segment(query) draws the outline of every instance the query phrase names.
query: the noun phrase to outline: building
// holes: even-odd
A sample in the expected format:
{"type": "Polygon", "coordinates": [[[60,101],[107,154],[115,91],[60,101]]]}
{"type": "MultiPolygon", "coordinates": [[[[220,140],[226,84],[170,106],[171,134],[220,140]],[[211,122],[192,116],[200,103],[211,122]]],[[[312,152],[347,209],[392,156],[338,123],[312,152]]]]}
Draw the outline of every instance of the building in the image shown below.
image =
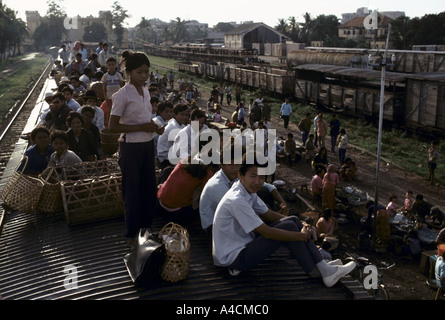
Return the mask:
{"type": "MultiPolygon", "coordinates": [[[[365,41],[369,42],[370,48],[374,48],[373,32],[372,33],[364,27],[364,21],[367,16],[360,16],[341,24],[338,28],[338,37],[348,39],[353,39],[359,41],[365,41]]],[[[384,15],[379,14],[378,29],[374,32],[376,44],[379,48],[384,48],[386,44],[386,40],[388,32],[388,27],[391,20],[390,18],[384,15]]]]}
{"type": "MultiPolygon", "coordinates": [[[[356,12],[352,13],[343,13],[341,23],[343,24],[355,18],[369,16],[367,15],[371,14],[372,10],[370,10],[366,7],[360,7],[362,8],[358,8],[356,12]]],[[[383,11],[378,14],[383,15],[388,17],[391,19],[395,19],[401,16],[405,16],[405,12],[401,11],[383,11]]]]}
{"type": "MultiPolygon", "coordinates": [[[[284,43],[287,38],[286,36],[278,32],[274,29],[270,27],[265,24],[260,22],[261,23],[244,23],[240,25],[231,31],[224,34],[224,43],[225,47],[235,49],[253,49],[259,45],[270,43],[284,43]]],[[[261,48],[257,48],[260,54],[261,54],[261,48]]]]}

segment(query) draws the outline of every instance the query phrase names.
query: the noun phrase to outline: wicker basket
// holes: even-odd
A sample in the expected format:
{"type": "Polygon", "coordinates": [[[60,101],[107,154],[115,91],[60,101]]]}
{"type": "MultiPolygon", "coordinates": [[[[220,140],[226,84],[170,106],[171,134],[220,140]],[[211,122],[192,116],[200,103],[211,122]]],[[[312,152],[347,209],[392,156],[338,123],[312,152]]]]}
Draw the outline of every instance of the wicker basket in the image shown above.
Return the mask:
{"type": "Polygon", "coordinates": [[[120,173],[114,173],[108,175],[84,179],[76,181],[62,181],[61,187],[64,210],[67,222],[72,225],[91,221],[102,220],[123,216],[124,210],[121,188],[121,183],[122,179],[120,173]]]}
{"type": "Polygon", "coordinates": [[[78,180],[88,178],[97,177],[118,172],[120,172],[120,170],[117,159],[112,158],[110,159],[99,160],[93,161],[87,161],[72,165],[58,166],[54,167],[46,173],[45,179],[48,179],[49,182],[54,183],[57,181],[61,181],[78,180]]]}
{"type": "Polygon", "coordinates": [[[23,171],[26,166],[28,161],[28,157],[24,156],[25,164],[23,167],[22,171],[16,171],[22,161],[20,162],[15,171],[3,188],[1,194],[1,198],[3,199],[5,207],[11,208],[11,209],[25,213],[32,213],[36,212],[36,208],[43,189],[43,182],[39,179],[23,174],[23,171]]]}
{"type": "Polygon", "coordinates": [[[118,164],[116,159],[107,159],[101,160],[85,162],[73,165],[49,167],[42,172],[39,177],[44,183],[43,191],[37,206],[37,211],[49,213],[63,212],[64,210],[61,186],[62,181],[66,181],[90,178],[101,176],[112,173],[119,172],[118,164]]]}
{"type": "Polygon", "coordinates": [[[37,205],[37,211],[41,212],[50,213],[63,212],[63,205],[61,189],[61,182],[57,178],[57,172],[55,167],[48,167],[39,175],[39,179],[43,181],[44,185],[42,194],[37,205]]]}
{"type": "Polygon", "coordinates": [[[190,265],[190,245],[188,231],[180,225],[170,222],[161,229],[159,236],[162,240],[166,253],[165,261],[161,269],[161,275],[164,280],[173,283],[183,280],[187,277],[190,265]],[[174,241],[168,241],[172,239],[174,241]]]}

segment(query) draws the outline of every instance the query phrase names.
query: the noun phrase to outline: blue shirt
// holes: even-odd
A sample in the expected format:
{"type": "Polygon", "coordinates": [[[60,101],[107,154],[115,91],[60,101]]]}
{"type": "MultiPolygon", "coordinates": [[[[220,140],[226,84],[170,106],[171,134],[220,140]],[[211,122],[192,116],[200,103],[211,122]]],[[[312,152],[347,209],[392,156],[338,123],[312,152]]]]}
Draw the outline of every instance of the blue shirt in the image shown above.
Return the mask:
{"type": "MultiPolygon", "coordinates": [[[[45,155],[41,155],[38,149],[37,145],[33,145],[25,151],[24,155],[28,157],[28,161],[23,173],[29,175],[37,175],[43,172],[47,168],[51,155],[54,151],[50,144],[48,145],[45,151],[45,155]]],[[[26,160],[22,161],[22,162],[17,170],[20,171],[22,170],[25,164],[26,160]]]]}
{"type": "Polygon", "coordinates": [[[339,135],[340,127],[341,125],[339,120],[337,119],[330,121],[330,134],[333,135],[339,135]]]}
{"type": "Polygon", "coordinates": [[[290,104],[288,103],[283,103],[281,107],[281,111],[280,109],[281,115],[288,116],[289,116],[291,112],[292,114],[292,109],[290,104]]]}

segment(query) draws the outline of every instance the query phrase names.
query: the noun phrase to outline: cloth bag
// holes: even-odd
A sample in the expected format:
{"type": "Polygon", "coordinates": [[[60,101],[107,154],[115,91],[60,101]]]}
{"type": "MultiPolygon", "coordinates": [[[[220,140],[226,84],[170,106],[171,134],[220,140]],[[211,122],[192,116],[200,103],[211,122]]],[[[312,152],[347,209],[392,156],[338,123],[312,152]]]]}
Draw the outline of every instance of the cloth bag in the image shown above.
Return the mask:
{"type": "Polygon", "coordinates": [[[154,284],[161,280],[160,271],[165,259],[165,249],[162,243],[158,238],[158,236],[154,234],[148,229],[141,229],[132,250],[123,257],[124,261],[129,274],[134,284],[138,286],[149,286],[154,284]]]}

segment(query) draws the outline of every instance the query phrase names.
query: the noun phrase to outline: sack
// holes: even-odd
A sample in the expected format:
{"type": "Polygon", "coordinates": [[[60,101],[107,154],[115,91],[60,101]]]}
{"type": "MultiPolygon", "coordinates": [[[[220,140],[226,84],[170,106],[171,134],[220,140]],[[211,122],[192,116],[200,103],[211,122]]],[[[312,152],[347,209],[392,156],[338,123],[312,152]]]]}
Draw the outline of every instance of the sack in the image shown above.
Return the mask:
{"type": "Polygon", "coordinates": [[[18,166],[4,187],[0,195],[4,202],[5,206],[17,211],[25,213],[34,213],[35,211],[43,189],[43,182],[39,179],[23,174],[23,172],[26,167],[28,161],[28,157],[24,156],[25,164],[20,172],[18,170],[18,166]]]}
{"type": "Polygon", "coordinates": [[[138,236],[137,240],[130,253],[126,254],[123,258],[129,274],[134,284],[138,286],[149,286],[155,284],[161,279],[160,274],[160,269],[164,262],[165,258],[165,252],[163,244],[160,241],[158,237],[147,229],[141,229],[138,236]]]}

